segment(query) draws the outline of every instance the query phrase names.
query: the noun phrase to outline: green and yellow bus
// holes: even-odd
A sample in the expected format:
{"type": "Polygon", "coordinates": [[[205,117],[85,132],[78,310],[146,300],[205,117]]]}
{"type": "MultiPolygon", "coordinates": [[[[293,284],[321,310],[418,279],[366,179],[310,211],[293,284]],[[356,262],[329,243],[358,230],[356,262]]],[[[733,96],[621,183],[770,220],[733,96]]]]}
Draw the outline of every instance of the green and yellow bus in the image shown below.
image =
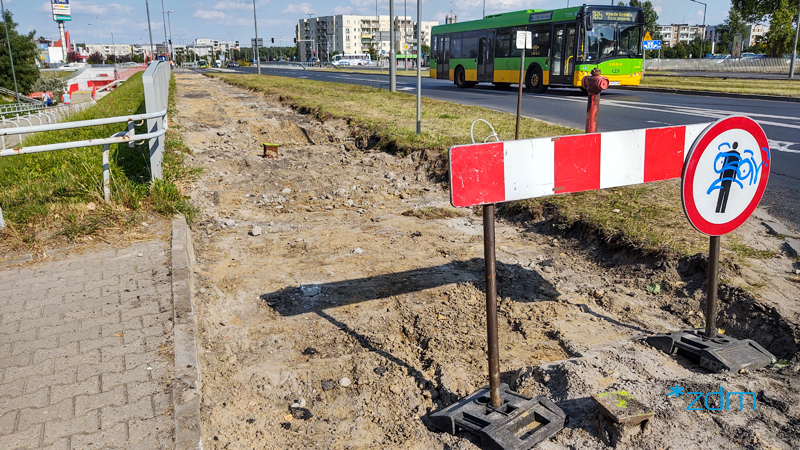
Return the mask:
{"type": "Polygon", "coordinates": [[[517,31],[530,31],[532,35],[532,49],[526,50],[524,79],[526,88],[531,92],[542,93],[550,86],[581,87],[582,78],[598,67],[613,85],[639,85],[643,68],[642,42],[644,27],[644,14],[640,9],[629,7],[584,5],[550,11],[540,10],[528,10],[490,15],[480,20],[434,26],[432,30],[430,73],[431,78],[452,80],[460,88],[469,88],[478,83],[492,83],[500,88],[519,83],[521,51],[515,46],[517,31]]]}

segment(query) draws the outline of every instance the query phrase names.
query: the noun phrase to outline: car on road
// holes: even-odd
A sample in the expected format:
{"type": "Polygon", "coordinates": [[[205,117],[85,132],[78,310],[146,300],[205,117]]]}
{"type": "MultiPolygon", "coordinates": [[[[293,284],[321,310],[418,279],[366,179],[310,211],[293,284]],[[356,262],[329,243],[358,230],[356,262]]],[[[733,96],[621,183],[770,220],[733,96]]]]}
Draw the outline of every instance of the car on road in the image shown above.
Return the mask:
{"type": "Polygon", "coordinates": [[[350,66],[350,62],[347,60],[339,60],[333,62],[332,65],[339,67],[346,66],[350,66]]]}
{"type": "Polygon", "coordinates": [[[211,65],[212,68],[220,68],[220,63],[216,62],[213,62],[211,65]]]}
{"type": "Polygon", "coordinates": [[[227,63],[227,67],[238,67],[241,65],[236,61],[228,61],[227,63]]]}

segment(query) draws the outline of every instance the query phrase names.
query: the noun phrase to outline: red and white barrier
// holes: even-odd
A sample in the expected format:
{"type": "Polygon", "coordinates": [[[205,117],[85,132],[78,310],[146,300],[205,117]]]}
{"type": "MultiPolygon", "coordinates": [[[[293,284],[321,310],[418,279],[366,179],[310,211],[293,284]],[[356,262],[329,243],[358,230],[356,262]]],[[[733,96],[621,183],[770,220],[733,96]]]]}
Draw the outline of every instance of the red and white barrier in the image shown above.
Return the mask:
{"type": "Polygon", "coordinates": [[[456,146],[450,149],[451,202],[456,208],[526,199],[550,195],[638,184],[681,177],[684,161],[694,141],[710,124],[633,130],[456,146]]]}

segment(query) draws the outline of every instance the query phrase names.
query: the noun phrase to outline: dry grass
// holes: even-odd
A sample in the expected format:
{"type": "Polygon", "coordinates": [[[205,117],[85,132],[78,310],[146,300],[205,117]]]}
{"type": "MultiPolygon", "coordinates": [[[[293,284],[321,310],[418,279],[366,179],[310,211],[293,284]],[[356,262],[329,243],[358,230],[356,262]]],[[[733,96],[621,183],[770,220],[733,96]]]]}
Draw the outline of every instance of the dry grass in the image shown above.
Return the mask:
{"type": "Polygon", "coordinates": [[[458,211],[453,208],[425,207],[409,210],[402,212],[402,216],[413,217],[425,220],[444,219],[457,217],[460,215],[458,211]]]}
{"type": "MultiPolygon", "coordinates": [[[[323,120],[327,118],[343,118],[373,136],[376,147],[407,154],[419,150],[436,150],[443,160],[450,145],[470,143],[469,128],[474,119],[483,118],[492,123],[502,140],[512,140],[514,135],[515,115],[423,98],[422,113],[422,136],[415,135],[415,96],[402,93],[392,93],[376,88],[279,77],[226,74],[212,74],[217,78],[236,85],[278,96],[285,103],[301,111],[313,114],[323,120]]],[[[689,255],[707,250],[707,237],[696,231],[685,218],[680,201],[680,184],[678,179],[629,187],[554,196],[508,203],[504,209],[508,215],[524,214],[530,217],[540,217],[545,212],[567,225],[579,227],[608,241],[647,254],[689,255]]],[[[521,136],[527,138],[577,134],[582,131],[523,117],[521,124],[521,136]]],[[[425,219],[437,218],[441,211],[411,210],[406,214],[425,219]]],[[[488,127],[476,125],[476,138],[482,140],[488,132],[488,127]]]]}
{"type": "Polygon", "coordinates": [[[792,97],[800,97],[800,82],[785,80],[748,80],[731,78],[693,77],[683,77],[648,75],[642,81],[641,86],[651,88],[678,89],[685,90],[764,95],[792,97]]]}
{"type": "MultiPolygon", "coordinates": [[[[332,69],[320,69],[321,71],[345,73],[368,74],[378,74],[389,75],[389,68],[377,69],[361,69],[339,68],[334,68],[332,69]]],[[[398,68],[397,73],[398,76],[407,76],[416,77],[417,75],[416,68],[409,69],[407,70],[403,68],[398,68]]],[[[429,71],[427,68],[423,68],[421,72],[421,78],[429,78],[429,71]]]]}

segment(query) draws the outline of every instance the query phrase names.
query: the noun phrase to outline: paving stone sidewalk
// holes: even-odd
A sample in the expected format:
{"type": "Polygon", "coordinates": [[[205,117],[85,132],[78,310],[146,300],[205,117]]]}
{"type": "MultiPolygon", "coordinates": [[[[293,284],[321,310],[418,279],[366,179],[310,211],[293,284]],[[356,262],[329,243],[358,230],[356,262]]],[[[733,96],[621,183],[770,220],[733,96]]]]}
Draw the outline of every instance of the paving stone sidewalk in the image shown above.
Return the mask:
{"type": "Polygon", "coordinates": [[[99,247],[80,255],[46,261],[27,267],[0,270],[0,449],[98,449],[109,448],[150,449],[174,448],[174,424],[170,382],[173,369],[172,329],[172,302],[169,243],[159,241],[132,244],[124,248],[99,247]]]}

